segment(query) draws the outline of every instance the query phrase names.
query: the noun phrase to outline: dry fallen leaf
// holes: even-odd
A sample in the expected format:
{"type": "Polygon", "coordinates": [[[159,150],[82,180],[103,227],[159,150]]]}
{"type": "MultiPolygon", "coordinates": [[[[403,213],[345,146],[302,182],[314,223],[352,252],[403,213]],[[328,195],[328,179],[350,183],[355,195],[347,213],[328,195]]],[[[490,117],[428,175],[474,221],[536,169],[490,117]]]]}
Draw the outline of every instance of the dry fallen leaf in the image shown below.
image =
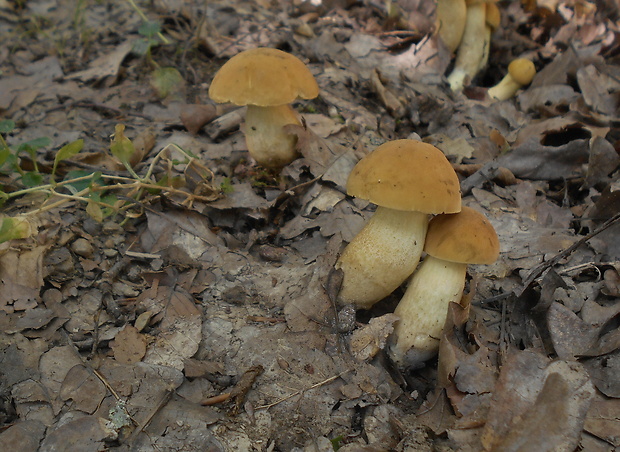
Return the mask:
{"type": "Polygon", "coordinates": [[[133,364],[142,360],[146,352],[147,340],[145,336],[138,332],[137,328],[127,324],[122,330],[118,332],[114,340],[109,344],[113,351],[115,360],[124,364],[133,364]]]}
{"type": "Polygon", "coordinates": [[[132,50],[134,43],[131,41],[126,41],[111,52],[103,55],[92,61],[89,65],[89,69],[72,73],[65,77],[67,80],[76,79],[86,82],[103,80],[107,77],[112,77],[113,81],[116,79],[122,62],[132,50]]]}
{"type": "Polygon", "coordinates": [[[544,450],[573,450],[578,445],[585,417],[594,395],[594,388],[585,369],[578,363],[558,360],[551,362],[542,355],[527,351],[521,351],[512,355],[501,369],[499,379],[494,391],[488,419],[482,437],[482,444],[485,450],[493,451],[544,450]]]}
{"type": "Polygon", "coordinates": [[[597,398],[592,404],[585,419],[584,430],[593,435],[600,438],[616,447],[620,447],[620,399],[607,399],[597,398]]]}
{"type": "Polygon", "coordinates": [[[74,405],[74,408],[87,413],[93,414],[101,404],[104,398],[107,394],[107,389],[101,380],[89,369],[83,365],[75,365],[67,374],[61,386],[59,394],[62,399],[66,401],[70,399],[74,405]]]}

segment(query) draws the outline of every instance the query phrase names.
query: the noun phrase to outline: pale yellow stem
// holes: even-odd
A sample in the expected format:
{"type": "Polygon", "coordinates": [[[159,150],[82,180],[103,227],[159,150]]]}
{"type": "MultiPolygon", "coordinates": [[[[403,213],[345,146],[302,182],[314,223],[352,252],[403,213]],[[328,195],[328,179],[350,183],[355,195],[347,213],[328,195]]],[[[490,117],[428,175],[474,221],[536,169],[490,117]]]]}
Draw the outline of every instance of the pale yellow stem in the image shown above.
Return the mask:
{"type": "Polygon", "coordinates": [[[425,361],[433,357],[438,351],[440,338],[447,315],[448,306],[450,302],[459,302],[462,296],[466,276],[467,264],[451,262],[427,256],[412,277],[404,295],[394,312],[399,318],[396,324],[390,351],[393,360],[401,367],[418,367],[425,361]]]}
{"type": "Polygon", "coordinates": [[[378,206],[374,215],[360,232],[345,249],[335,267],[344,271],[344,278],[338,301],[343,304],[352,304],[358,308],[368,309],[375,303],[389,295],[407,279],[416,268],[423,249],[428,223],[428,214],[417,212],[400,211],[378,206]]]}

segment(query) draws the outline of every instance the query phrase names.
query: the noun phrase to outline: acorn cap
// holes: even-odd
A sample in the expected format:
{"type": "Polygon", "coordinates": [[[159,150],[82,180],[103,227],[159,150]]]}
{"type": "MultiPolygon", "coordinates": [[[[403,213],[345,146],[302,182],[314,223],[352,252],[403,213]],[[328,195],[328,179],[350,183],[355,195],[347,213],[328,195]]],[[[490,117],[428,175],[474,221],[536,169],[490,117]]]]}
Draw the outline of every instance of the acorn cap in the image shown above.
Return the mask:
{"type": "Polygon", "coordinates": [[[508,67],[508,71],[511,77],[518,83],[523,86],[528,85],[532,80],[536,74],[536,70],[534,64],[530,60],[523,58],[519,58],[514,60],[510,63],[508,67]]]}
{"type": "Polygon", "coordinates": [[[223,65],[215,76],[209,88],[209,97],[219,103],[230,102],[237,105],[254,105],[264,107],[283,105],[290,103],[299,98],[308,99],[316,97],[319,92],[318,85],[312,74],[302,61],[290,54],[273,48],[256,48],[241,52],[233,57],[223,65]]]}
{"type": "Polygon", "coordinates": [[[429,214],[460,212],[461,205],[459,180],[455,172],[443,153],[432,145],[415,140],[403,139],[384,143],[359,161],[350,174],[347,183],[347,194],[368,200],[380,206],[402,211],[417,211],[429,214]]]}
{"type": "Polygon", "coordinates": [[[499,255],[499,242],[496,232],[491,224],[484,215],[469,207],[463,206],[461,212],[455,214],[441,215],[434,217],[429,223],[424,250],[430,255],[436,258],[453,262],[469,264],[490,264],[496,261],[499,255]]]}

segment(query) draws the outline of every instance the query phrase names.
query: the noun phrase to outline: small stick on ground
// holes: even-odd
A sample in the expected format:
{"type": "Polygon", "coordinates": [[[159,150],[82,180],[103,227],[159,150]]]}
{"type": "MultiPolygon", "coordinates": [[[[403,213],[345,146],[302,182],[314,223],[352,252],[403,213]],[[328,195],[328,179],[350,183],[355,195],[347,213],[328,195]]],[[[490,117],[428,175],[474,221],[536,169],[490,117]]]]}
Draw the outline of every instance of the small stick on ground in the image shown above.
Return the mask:
{"type": "Polygon", "coordinates": [[[221,135],[225,134],[239,127],[239,126],[244,120],[246,109],[244,108],[240,108],[229,112],[210,122],[205,128],[206,133],[211,139],[215,139],[221,135]]]}
{"type": "Polygon", "coordinates": [[[219,395],[207,398],[200,402],[200,405],[205,406],[209,406],[216,405],[222,403],[226,401],[230,398],[231,394],[232,393],[228,392],[219,395]]]}
{"type": "Polygon", "coordinates": [[[620,212],[609,219],[598,228],[582,238],[547,261],[543,262],[532,269],[524,280],[522,286],[514,291],[515,295],[519,297],[526,291],[535,280],[543,274],[545,270],[554,266],[562,259],[568,256],[580,246],[592,238],[610,227],[614,224],[620,221],[620,212]]]}
{"type": "Polygon", "coordinates": [[[286,401],[294,397],[312,389],[322,386],[331,382],[339,378],[351,370],[347,370],[328,378],[309,387],[295,392],[289,395],[269,404],[263,405],[256,408],[256,410],[263,409],[267,409],[286,401]]]}

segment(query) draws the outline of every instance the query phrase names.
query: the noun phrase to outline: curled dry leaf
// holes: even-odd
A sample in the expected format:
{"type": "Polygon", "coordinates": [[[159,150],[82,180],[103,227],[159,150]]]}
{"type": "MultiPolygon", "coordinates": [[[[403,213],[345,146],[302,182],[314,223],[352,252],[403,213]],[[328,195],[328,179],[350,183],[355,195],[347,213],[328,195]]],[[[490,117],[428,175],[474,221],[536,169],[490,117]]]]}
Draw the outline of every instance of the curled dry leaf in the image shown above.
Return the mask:
{"type": "Polygon", "coordinates": [[[369,323],[363,327],[354,331],[351,335],[349,348],[352,354],[360,361],[367,361],[373,358],[380,350],[384,349],[388,338],[394,328],[394,324],[399,318],[394,314],[385,314],[385,315],[371,319],[369,323]]]}
{"type": "Polygon", "coordinates": [[[211,104],[203,105],[205,104],[186,104],[181,108],[180,118],[183,124],[192,135],[196,135],[203,126],[213,120],[217,114],[216,107],[211,104]]]}

